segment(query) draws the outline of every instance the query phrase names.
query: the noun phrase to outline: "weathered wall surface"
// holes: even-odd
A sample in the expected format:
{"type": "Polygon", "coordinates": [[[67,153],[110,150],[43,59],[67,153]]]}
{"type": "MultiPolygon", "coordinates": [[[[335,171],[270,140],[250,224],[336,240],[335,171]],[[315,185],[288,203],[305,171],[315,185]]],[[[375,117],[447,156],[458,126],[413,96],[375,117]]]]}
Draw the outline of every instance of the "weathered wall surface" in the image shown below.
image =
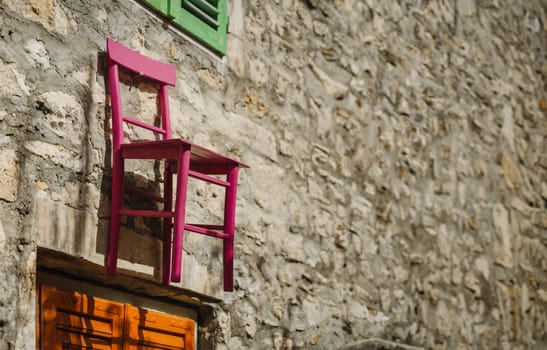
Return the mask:
{"type": "MultiPolygon", "coordinates": [[[[403,3],[348,0],[322,1],[311,0],[233,1],[228,57],[220,61],[159,22],[132,1],[1,0],[0,5],[0,245],[0,348],[33,349],[34,316],[33,299],[36,246],[45,246],[101,263],[109,214],[109,127],[101,55],[108,36],[148,55],[178,65],[178,83],[170,92],[175,134],[251,163],[252,168],[241,173],[237,222],[236,292],[224,295],[215,320],[202,328],[202,346],[220,349],[331,349],[371,336],[434,349],[500,348],[505,349],[538,349],[547,346],[547,194],[546,9],[543,1],[424,1],[403,3]]],[[[189,234],[186,243],[186,287],[221,296],[216,278],[220,270],[216,243],[189,234]]],[[[125,267],[158,276],[154,222],[127,222],[128,243],[141,242],[123,254],[125,267]]],[[[209,188],[199,187],[192,191],[195,217],[218,216],[218,207],[209,188]]],[[[155,101],[135,88],[134,113],[146,115],[155,101]]],[[[133,180],[154,179],[154,171],[136,168],[133,180]]]]}

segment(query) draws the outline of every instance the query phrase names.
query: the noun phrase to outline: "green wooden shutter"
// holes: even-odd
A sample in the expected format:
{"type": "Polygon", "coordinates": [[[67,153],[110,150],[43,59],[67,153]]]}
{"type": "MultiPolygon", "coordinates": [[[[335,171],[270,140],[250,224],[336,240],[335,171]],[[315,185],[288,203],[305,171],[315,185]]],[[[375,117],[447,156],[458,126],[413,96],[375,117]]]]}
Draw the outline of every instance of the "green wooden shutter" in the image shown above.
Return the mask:
{"type": "Polygon", "coordinates": [[[147,4],[171,18],[172,22],[197,39],[216,51],[224,55],[226,52],[226,39],[228,23],[227,8],[227,0],[144,0],[147,4]]]}
{"type": "Polygon", "coordinates": [[[169,6],[170,0],[144,0],[144,2],[148,4],[151,7],[159,11],[164,14],[164,15],[169,16],[169,6]]]}
{"type": "Polygon", "coordinates": [[[226,36],[228,23],[227,8],[227,4],[226,0],[171,0],[171,14],[174,18],[173,21],[186,31],[210,47],[222,54],[226,54],[226,36]]]}

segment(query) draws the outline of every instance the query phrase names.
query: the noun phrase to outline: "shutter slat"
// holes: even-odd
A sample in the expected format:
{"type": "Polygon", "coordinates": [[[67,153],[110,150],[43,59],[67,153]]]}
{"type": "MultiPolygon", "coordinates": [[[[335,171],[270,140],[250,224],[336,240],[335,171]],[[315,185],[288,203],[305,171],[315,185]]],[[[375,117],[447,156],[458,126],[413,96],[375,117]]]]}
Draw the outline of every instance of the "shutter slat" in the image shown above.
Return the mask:
{"type": "Polygon", "coordinates": [[[212,16],[208,14],[195,4],[200,0],[193,0],[191,1],[184,1],[183,4],[183,8],[184,8],[192,14],[204,22],[211,27],[216,28],[214,29],[218,28],[218,21],[216,20],[216,16],[212,16]]]}
{"type": "Polygon", "coordinates": [[[216,20],[218,15],[218,10],[216,6],[216,4],[212,4],[211,2],[204,0],[187,0],[187,2],[191,3],[203,11],[216,20]]]}

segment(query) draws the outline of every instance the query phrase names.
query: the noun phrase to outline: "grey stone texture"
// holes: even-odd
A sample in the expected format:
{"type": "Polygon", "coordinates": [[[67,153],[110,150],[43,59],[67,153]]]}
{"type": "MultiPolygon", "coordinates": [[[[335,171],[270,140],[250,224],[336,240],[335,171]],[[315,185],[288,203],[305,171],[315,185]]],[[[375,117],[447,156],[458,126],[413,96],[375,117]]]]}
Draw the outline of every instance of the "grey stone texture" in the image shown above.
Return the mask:
{"type": "Polygon", "coordinates": [[[421,350],[425,348],[406,345],[381,339],[370,338],[365,340],[355,342],[342,347],[340,350],[421,350]]]}
{"type": "MultiPolygon", "coordinates": [[[[109,216],[110,190],[110,133],[108,100],[104,76],[105,37],[111,37],[145,54],[177,65],[177,86],[170,90],[174,134],[250,163],[251,168],[241,172],[237,212],[235,292],[221,293],[220,242],[193,234],[186,236],[183,287],[222,300],[214,305],[214,317],[200,325],[200,349],[300,349],[377,348],[478,349],[547,349],[547,8],[544,0],[508,1],[441,0],[437,1],[311,0],[230,1],[231,18],[227,57],[219,58],[161,20],[138,1],[0,0],[0,319],[0,349],[33,349],[35,328],[34,292],[38,246],[103,265],[109,216]]],[[[125,272],[156,280],[160,277],[158,221],[129,219],[124,222],[120,268],[125,272]]],[[[221,212],[218,190],[191,182],[190,219],[219,219],[221,212]]],[[[154,115],[153,87],[136,84],[123,91],[129,96],[127,113],[150,118],[154,115]]],[[[159,191],[162,183],[153,166],[129,165],[128,180],[141,187],[159,191]]],[[[126,135],[134,140],[143,136],[133,129],[126,135]]]]}

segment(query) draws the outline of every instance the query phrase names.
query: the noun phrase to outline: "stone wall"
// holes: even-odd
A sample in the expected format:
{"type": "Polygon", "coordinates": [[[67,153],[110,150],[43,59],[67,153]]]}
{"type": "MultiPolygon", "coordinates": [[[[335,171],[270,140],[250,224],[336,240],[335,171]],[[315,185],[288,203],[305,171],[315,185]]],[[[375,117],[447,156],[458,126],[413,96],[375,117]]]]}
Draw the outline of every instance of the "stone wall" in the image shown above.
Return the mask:
{"type": "MultiPolygon", "coordinates": [[[[523,2],[462,0],[389,2],[366,0],[319,0],[230,1],[231,16],[227,58],[220,59],[168,26],[134,1],[0,0],[0,206],[0,349],[34,349],[34,295],[37,246],[64,252],[102,265],[109,216],[110,170],[110,141],[104,74],[105,37],[111,37],[143,53],[177,66],[177,86],[170,90],[174,134],[246,161],[252,168],[241,172],[236,232],[236,291],[221,294],[218,242],[187,234],[185,261],[185,288],[224,299],[216,306],[215,319],[201,326],[201,348],[230,349],[335,349],[365,338],[379,338],[434,349],[539,349],[547,346],[547,195],[546,8],[541,0],[523,2]]],[[[127,250],[121,254],[121,268],[158,279],[156,223],[127,220],[124,230],[127,250]]],[[[191,190],[193,217],[218,217],[217,192],[197,184],[191,190]]],[[[131,89],[130,106],[136,115],[147,115],[155,105],[148,89],[131,89]]],[[[150,187],[158,183],[153,168],[130,168],[133,181],[150,187]]]]}

